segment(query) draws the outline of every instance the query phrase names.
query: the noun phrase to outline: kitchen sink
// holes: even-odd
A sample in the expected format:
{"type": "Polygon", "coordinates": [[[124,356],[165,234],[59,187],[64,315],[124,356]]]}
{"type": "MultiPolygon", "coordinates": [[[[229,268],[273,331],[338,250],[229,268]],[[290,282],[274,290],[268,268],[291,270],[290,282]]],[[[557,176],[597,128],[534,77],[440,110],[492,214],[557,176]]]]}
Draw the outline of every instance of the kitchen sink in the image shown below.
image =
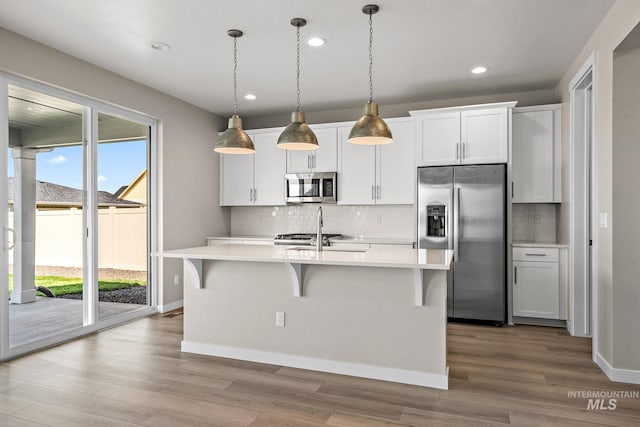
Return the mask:
{"type": "MultiPolygon", "coordinates": [[[[347,248],[327,247],[323,247],[322,251],[325,252],[365,252],[369,249],[357,248],[347,248]]],[[[295,247],[289,248],[286,250],[295,251],[311,251],[315,252],[317,249],[313,246],[308,246],[306,247],[295,247]]]]}

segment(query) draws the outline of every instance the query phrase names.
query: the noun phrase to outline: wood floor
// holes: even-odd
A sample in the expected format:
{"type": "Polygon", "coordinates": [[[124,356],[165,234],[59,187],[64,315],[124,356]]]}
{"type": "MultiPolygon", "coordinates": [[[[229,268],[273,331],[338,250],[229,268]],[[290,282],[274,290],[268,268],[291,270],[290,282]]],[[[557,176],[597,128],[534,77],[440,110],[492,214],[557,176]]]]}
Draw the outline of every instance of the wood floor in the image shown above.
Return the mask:
{"type": "Polygon", "coordinates": [[[462,425],[587,426],[591,425],[640,426],[640,399],[618,399],[616,410],[587,410],[587,399],[568,398],[568,391],[594,391],[607,390],[640,391],[640,386],[610,382],[590,359],[590,340],[570,337],[561,329],[526,326],[496,328],[485,326],[450,324],[448,340],[448,363],[450,367],[450,389],[445,391],[296,369],[180,353],[182,314],[174,312],[144,319],[47,350],[0,364],[0,426],[130,426],[134,425],[155,426],[293,426],[462,425]]]}

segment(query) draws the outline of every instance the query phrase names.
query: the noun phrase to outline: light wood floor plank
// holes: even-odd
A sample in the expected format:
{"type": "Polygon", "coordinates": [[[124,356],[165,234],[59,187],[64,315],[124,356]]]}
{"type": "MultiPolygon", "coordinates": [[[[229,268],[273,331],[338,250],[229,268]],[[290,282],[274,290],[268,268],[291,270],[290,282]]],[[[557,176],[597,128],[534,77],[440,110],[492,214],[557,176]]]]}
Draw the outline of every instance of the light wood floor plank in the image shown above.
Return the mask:
{"type": "Polygon", "coordinates": [[[619,399],[615,411],[587,410],[587,399],[568,398],[568,391],[624,390],[640,392],[640,386],[610,382],[591,359],[590,339],[570,337],[564,329],[532,326],[496,327],[452,323],[448,327],[449,390],[440,390],[326,373],[185,353],[180,352],[183,316],[176,312],[154,316],[14,360],[0,364],[0,426],[103,426],[293,426],[297,427],[402,425],[423,426],[461,425],[466,426],[588,426],[593,425],[640,426],[640,399],[619,399]]]}

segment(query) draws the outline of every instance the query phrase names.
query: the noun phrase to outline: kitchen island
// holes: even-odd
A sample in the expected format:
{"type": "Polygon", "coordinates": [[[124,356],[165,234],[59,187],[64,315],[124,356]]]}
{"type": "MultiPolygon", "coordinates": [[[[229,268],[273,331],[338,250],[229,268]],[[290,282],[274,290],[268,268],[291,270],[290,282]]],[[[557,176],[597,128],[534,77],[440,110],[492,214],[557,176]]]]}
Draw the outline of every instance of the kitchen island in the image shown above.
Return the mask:
{"type": "Polygon", "coordinates": [[[447,279],[453,253],[447,250],[419,250],[401,247],[373,248],[366,250],[336,250],[330,247],[319,253],[309,247],[237,245],[220,245],[165,251],[163,257],[184,259],[184,336],[182,351],[391,381],[446,389],[448,384],[446,361],[447,279]]]}

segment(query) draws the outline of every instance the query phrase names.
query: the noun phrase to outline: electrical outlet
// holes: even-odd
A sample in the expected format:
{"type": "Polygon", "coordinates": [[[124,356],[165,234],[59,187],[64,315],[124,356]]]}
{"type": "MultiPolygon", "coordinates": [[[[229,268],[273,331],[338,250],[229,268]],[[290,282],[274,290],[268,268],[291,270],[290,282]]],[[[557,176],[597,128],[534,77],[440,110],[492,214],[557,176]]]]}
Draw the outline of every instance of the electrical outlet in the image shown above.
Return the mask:
{"type": "Polygon", "coordinates": [[[281,327],[285,327],[285,312],[276,312],[276,326],[281,327]]]}
{"type": "Polygon", "coordinates": [[[178,274],[177,274],[175,275],[174,276],[174,286],[178,286],[180,283],[180,278],[178,274]]]}

